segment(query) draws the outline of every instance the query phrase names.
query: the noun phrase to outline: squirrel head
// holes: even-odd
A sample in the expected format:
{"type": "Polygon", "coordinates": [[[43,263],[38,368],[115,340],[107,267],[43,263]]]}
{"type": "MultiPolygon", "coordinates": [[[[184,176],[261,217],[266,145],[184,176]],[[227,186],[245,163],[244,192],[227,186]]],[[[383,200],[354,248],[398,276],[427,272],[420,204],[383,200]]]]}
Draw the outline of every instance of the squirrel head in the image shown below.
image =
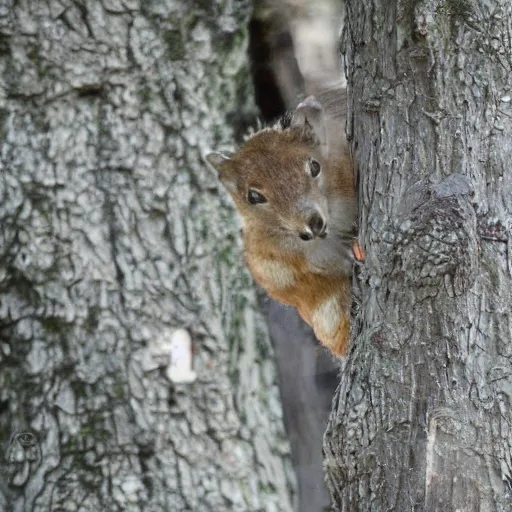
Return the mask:
{"type": "Polygon", "coordinates": [[[329,161],[329,151],[323,109],[319,102],[311,95],[292,112],[285,115],[275,124],[253,134],[235,154],[211,153],[207,159],[232,197],[245,222],[247,229],[258,229],[269,235],[287,239],[295,245],[325,236],[329,224],[325,176],[329,161]]]}

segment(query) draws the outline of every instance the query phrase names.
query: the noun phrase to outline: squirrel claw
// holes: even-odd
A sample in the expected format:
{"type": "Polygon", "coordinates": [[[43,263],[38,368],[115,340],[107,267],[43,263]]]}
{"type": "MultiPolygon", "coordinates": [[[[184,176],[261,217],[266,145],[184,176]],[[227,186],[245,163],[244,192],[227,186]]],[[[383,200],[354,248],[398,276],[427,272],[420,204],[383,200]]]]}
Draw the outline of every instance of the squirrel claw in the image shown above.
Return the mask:
{"type": "Polygon", "coordinates": [[[364,263],[366,258],[366,256],[365,252],[356,240],[353,245],[353,251],[356,261],[364,263]]]}

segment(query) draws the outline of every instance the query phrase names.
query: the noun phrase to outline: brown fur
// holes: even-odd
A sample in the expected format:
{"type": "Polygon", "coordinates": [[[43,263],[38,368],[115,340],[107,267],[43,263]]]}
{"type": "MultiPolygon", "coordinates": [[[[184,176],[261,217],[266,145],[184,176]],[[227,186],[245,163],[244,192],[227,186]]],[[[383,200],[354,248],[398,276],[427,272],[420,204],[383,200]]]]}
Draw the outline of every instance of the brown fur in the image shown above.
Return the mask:
{"type": "Polygon", "coordinates": [[[350,301],[351,239],[355,214],[354,177],[344,134],[344,126],[337,120],[319,116],[318,109],[311,109],[306,105],[306,117],[314,121],[301,123],[299,114],[291,127],[276,126],[262,130],[250,138],[234,156],[212,162],[235,202],[245,221],[244,232],[245,255],[248,266],[254,278],[272,298],[296,308],[304,320],[312,326],[318,339],[337,356],[346,356],[350,335],[350,301]],[[308,217],[316,207],[326,217],[328,234],[325,238],[304,242],[298,236],[307,224],[308,217]],[[321,178],[315,179],[306,171],[309,158],[315,158],[322,166],[321,178]],[[247,199],[249,187],[264,195],[268,202],[261,205],[251,205],[247,199]],[[321,135],[327,134],[323,145],[321,135]]]}
{"type": "Polygon", "coordinates": [[[310,271],[304,257],[295,257],[277,250],[265,242],[265,238],[257,237],[248,241],[246,236],[246,260],[249,268],[256,281],[266,290],[270,297],[282,303],[296,307],[301,316],[313,329],[319,341],[337,356],[343,356],[347,353],[350,336],[350,295],[351,279],[347,276],[334,276],[315,274],[310,271]],[[259,258],[274,259],[283,263],[293,269],[296,281],[296,285],[281,289],[274,288],[272,283],[263,276],[254,271],[254,262],[259,258]],[[319,325],[312,322],[313,313],[317,307],[334,296],[344,314],[339,319],[339,326],[334,335],[329,335],[322,331],[319,325]]]}

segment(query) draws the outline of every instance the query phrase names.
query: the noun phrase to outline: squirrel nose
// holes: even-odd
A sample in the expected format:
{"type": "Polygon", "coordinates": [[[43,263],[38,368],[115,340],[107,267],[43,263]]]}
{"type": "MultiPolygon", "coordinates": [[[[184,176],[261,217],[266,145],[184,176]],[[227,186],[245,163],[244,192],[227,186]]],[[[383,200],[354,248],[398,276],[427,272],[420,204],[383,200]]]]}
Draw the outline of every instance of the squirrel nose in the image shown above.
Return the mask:
{"type": "Polygon", "coordinates": [[[310,218],[308,222],[308,230],[300,233],[300,238],[306,241],[310,240],[318,236],[322,237],[325,236],[326,228],[326,224],[322,216],[318,213],[314,213],[310,218]]]}
{"type": "Polygon", "coordinates": [[[326,227],[325,222],[321,215],[319,213],[315,213],[310,219],[308,223],[309,226],[314,236],[321,236],[325,233],[325,229],[326,227]]]}

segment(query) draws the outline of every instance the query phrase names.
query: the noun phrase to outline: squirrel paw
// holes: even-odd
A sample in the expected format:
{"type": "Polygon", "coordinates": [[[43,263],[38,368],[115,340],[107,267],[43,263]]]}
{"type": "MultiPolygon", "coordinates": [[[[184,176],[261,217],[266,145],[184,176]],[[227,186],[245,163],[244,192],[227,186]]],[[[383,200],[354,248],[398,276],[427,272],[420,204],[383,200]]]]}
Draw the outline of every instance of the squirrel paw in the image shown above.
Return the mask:
{"type": "Polygon", "coordinates": [[[353,250],[354,256],[356,260],[363,263],[364,262],[366,257],[365,252],[362,247],[361,247],[357,241],[355,241],[353,245],[353,250]]]}

